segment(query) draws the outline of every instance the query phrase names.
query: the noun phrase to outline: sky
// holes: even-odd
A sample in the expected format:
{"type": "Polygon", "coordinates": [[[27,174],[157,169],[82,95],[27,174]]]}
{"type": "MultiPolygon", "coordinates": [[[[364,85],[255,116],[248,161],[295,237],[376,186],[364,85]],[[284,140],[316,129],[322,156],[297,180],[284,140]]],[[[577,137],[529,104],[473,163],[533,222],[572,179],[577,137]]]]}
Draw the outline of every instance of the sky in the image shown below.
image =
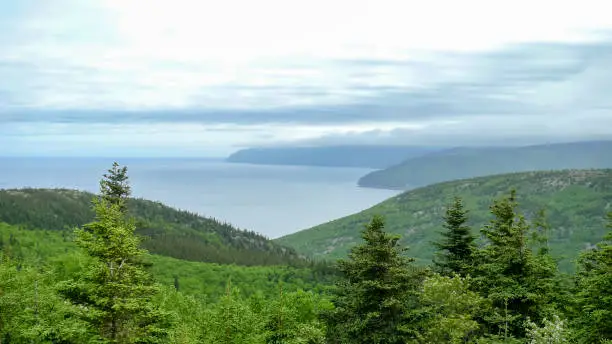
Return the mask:
{"type": "Polygon", "coordinates": [[[254,146],[351,144],[464,145],[507,145],[588,140],[612,139],[612,4],[605,0],[555,1],[413,0],[171,0],[0,0],[0,156],[223,156],[242,148],[254,146]]]}

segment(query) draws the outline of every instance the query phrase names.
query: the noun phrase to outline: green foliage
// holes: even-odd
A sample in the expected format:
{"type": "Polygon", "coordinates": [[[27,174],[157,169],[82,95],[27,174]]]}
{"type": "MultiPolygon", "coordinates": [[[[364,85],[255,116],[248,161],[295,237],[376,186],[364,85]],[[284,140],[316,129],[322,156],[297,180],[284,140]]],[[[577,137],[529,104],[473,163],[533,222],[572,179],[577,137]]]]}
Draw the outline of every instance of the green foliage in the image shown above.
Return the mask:
{"type": "Polygon", "coordinates": [[[419,296],[419,316],[417,322],[416,343],[464,343],[469,340],[476,338],[480,325],[476,319],[489,308],[488,301],[470,289],[470,277],[464,278],[458,275],[446,276],[435,274],[424,280],[419,296]]]}
{"type": "Polygon", "coordinates": [[[125,199],[129,190],[124,187],[127,183],[126,169],[121,169],[114,163],[112,173],[101,182],[101,197],[93,202],[96,217],[95,221],[75,230],[77,244],[93,259],[90,265],[77,279],[62,284],[61,293],[73,303],[87,309],[84,318],[107,343],[158,343],[163,342],[167,334],[166,328],[170,326],[166,314],[153,303],[152,299],[158,291],[158,287],[142,264],[142,258],[148,253],[139,247],[140,241],[135,234],[135,224],[126,217],[125,199]]]}
{"type": "Polygon", "coordinates": [[[311,292],[304,292],[302,289],[295,292],[284,293],[281,284],[278,298],[267,304],[262,313],[266,317],[265,328],[266,332],[265,343],[270,344],[321,344],[325,343],[325,338],[326,328],[323,322],[319,318],[320,313],[333,309],[333,305],[326,300],[311,292]]]}
{"type": "Polygon", "coordinates": [[[131,194],[131,188],[129,184],[127,173],[127,167],[120,167],[118,163],[114,162],[111,169],[108,170],[108,174],[103,175],[104,178],[100,181],[101,198],[110,204],[116,204],[120,206],[121,211],[127,211],[125,205],[128,198],[131,194]]]}
{"type": "Polygon", "coordinates": [[[476,248],[474,241],[475,237],[471,232],[471,228],[465,224],[468,222],[467,211],[464,207],[463,202],[459,197],[455,197],[454,201],[448,208],[444,218],[445,222],[443,226],[446,230],[440,234],[444,237],[440,242],[435,242],[434,245],[439,251],[434,261],[434,269],[442,274],[451,275],[455,273],[464,276],[471,270],[473,259],[473,254],[476,248]]]}
{"type": "MultiPolygon", "coordinates": [[[[298,256],[294,250],[276,244],[264,237],[253,232],[240,230],[228,224],[185,211],[180,211],[156,202],[131,198],[126,201],[130,216],[135,217],[136,233],[143,237],[142,246],[153,253],[185,260],[245,265],[290,265],[298,267],[314,266],[313,263],[298,256]]],[[[93,194],[79,191],[63,189],[27,189],[0,190],[0,221],[30,229],[61,230],[70,230],[75,227],[84,225],[92,221],[96,215],[90,205],[93,194]]]]}
{"type": "Polygon", "coordinates": [[[237,289],[232,289],[228,287],[227,294],[222,297],[220,301],[208,314],[203,324],[203,334],[201,341],[205,343],[234,344],[253,344],[264,343],[263,339],[264,335],[261,321],[251,309],[248,304],[241,299],[237,289]]]}
{"type": "Polygon", "coordinates": [[[543,326],[539,327],[534,323],[530,321],[527,322],[527,332],[528,344],[557,344],[570,343],[571,332],[567,327],[567,322],[559,318],[559,316],[555,314],[552,321],[545,318],[543,322],[543,326]]]}
{"type": "MultiPolygon", "coordinates": [[[[278,294],[278,284],[282,282],[286,291],[291,292],[301,289],[310,290],[319,294],[324,293],[336,279],[335,272],[316,268],[296,268],[288,266],[252,266],[224,265],[213,263],[192,262],[159,255],[150,255],[145,258],[149,270],[162,285],[174,288],[175,277],[177,277],[181,293],[197,296],[200,301],[213,302],[225,294],[225,285],[230,278],[234,286],[238,287],[246,297],[260,292],[266,297],[272,297],[278,294]]],[[[86,271],[91,259],[81,252],[73,241],[73,232],[59,231],[26,230],[0,223],[0,237],[5,243],[3,251],[11,252],[16,264],[25,264],[52,268],[59,280],[70,279],[86,271]]]]}
{"type": "Polygon", "coordinates": [[[402,189],[418,187],[447,181],[499,174],[532,171],[545,171],[567,169],[612,168],[612,141],[601,141],[599,142],[584,142],[552,144],[516,147],[474,148],[454,148],[411,158],[401,163],[382,170],[372,172],[361,178],[358,182],[359,186],[395,189],[402,189]]]}
{"type": "Polygon", "coordinates": [[[246,299],[238,289],[228,284],[225,294],[213,303],[206,305],[200,302],[196,298],[187,296],[168,287],[163,289],[158,299],[161,303],[161,307],[176,314],[176,325],[170,333],[170,343],[242,343],[265,344],[275,343],[292,344],[313,344],[324,343],[325,326],[318,318],[319,311],[331,308],[329,301],[314,293],[300,290],[269,297],[265,297],[260,294],[256,294],[246,299]]]}
{"type": "Polygon", "coordinates": [[[202,331],[202,327],[209,315],[204,303],[200,302],[195,296],[184,294],[169,286],[162,286],[154,298],[154,302],[173,316],[173,322],[174,326],[169,330],[168,337],[168,342],[178,344],[194,344],[201,343],[202,331]]]}
{"type": "Polygon", "coordinates": [[[362,232],[363,244],[352,249],[348,260],[340,260],[338,264],[343,277],[339,282],[332,299],[336,309],[328,315],[329,333],[334,336],[338,336],[342,343],[361,343],[365,342],[374,344],[393,343],[403,343],[406,337],[401,328],[409,306],[410,292],[415,290],[419,281],[416,273],[410,269],[409,264],[412,260],[405,258],[402,254],[403,249],[398,246],[399,236],[390,235],[384,231],[384,222],[382,217],[375,216],[362,232]]]}
{"type": "MultiPolygon", "coordinates": [[[[210,247],[228,247],[250,255],[255,246],[267,253],[255,240],[240,247],[240,239],[224,240],[228,232],[199,230],[196,223],[207,220],[128,198],[127,170],[115,164],[101,185],[101,197],[93,202],[94,220],[76,231],[32,229],[43,219],[66,224],[80,205],[80,200],[68,202],[67,194],[77,198],[88,194],[41,190],[10,190],[0,194],[0,208],[0,214],[24,220],[21,227],[0,222],[0,343],[242,343],[253,344],[396,343],[610,343],[612,308],[612,212],[609,216],[608,232],[599,243],[581,254],[575,279],[560,274],[549,252],[555,248],[555,218],[569,214],[550,211],[552,226],[539,203],[532,200],[550,196],[549,204],[573,205],[571,210],[603,228],[597,214],[608,206],[609,171],[578,171],[525,174],[471,181],[475,184],[451,184],[454,188],[436,186],[440,199],[430,204],[445,222],[436,263],[441,275],[414,265],[415,260],[406,256],[400,236],[385,232],[385,220],[374,215],[361,233],[360,244],[353,246],[346,260],[339,261],[337,269],[303,260],[300,267],[283,265],[245,266],[187,261],[157,254],[149,255],[136,232],[141,225],[152,242],[157,230],[145,225],[153,222],[165,233],[200,233],[210,247]],[[491,202],[487,224],[481,218],[486,192],[497,197],[513,180],[532,192],[520,205],[514,191],[491,202]],[[448,208],[441,202],[461,190],[472,190],[464,202],[472,209],[469,220],[461,197],[448,208]],[[469,230],[480,222],[482,238],[475,241],[469,230]],[[15,211],[29,202],[45,216],[24,208],[25,215],[15,211]],[[44,206],[38,203],[48,195],[61,201],[44,206]],[[602,209],[581,212],[601,204],[602,209]]],[[[421,198],[409,193],[397,198],[408,205],[421,198]]],[[[408,228],[408,236],[417,234],[413,228],[408,228]]],[[[428,216],[417,211],[412,217],[428,216]]],[[[275,256],[294,263],[288,256],[275,256]]]]}
{"type": "Polygon", "coordinates": [[[517,191],[520,210],[529,219],[535,219],[540,209],[545,208],[549,222],[548,245],[553,256],[559,259],[560,270],[571,273],[575,267],[574,261],[585,245],[599,241],[604,234],[600,219],[612,200],[612,169],[602,170],[577,170],[530,172],[492,176],[441,183],[405,192],[361,212],[277,239],[278,243],[295,248],[300,253],[319,258],[333,259],[346,257],[350,248],[360,243],[359,231],[374,215],[379,214],[385,218],[387,231],[401,236],[400,245],[411,247],[411,255],[419,265],[430,264],[436,249],[431,243],[439,240],[438,232],[444,222],[443,218],[449,202],[456,196],[462,197],[466,209],[470,209],[468,225],[474,228],[480,228],[488,223],[490,215],[487,208],[493,200],[513,189],[517,191]]]}
{"type": "Polygon", "coordinates": [[[579,262],[579,267],[577,275],[577,298],[580,315],[577,321],[580,329],[578,333],[582,342],[587,343],[603,343],[607,340],[612,340],[612,211],[608,215],[608,233],[604,236],[603,240],[595,245],[595,248],[585,251],[581,256],[579,262]]]}
{"type": "Polygon", "coordinates": [[[476,258],[477,264],[474,269],[475,285],[480,292],[492,302],[494,312],[485,319],[491,333],[520,338],[524,336],[524,322],[529,318],[539,323],[550,312],[552,295],[554,288],[554,278],[556,274],[556,266],[548,254],[541,252],[534,253],[530,247],[529,236],[532,227],[517,210],[516,194],[514,189],[509,196],[495,201],[490,208],[494,218],[481,231],[486,240],[486,245],[477,251],[476,258]]]}
{"type": "Polygon", "coordinates": [[[88,324],[79,320],[78,316],[84,311],[62,301],[53,288],[54,276],[47,272],[40,272],[30,267],[24,267],[0,253],[0,343],[82,343],[91,338],[88,334],[88,324]]]}

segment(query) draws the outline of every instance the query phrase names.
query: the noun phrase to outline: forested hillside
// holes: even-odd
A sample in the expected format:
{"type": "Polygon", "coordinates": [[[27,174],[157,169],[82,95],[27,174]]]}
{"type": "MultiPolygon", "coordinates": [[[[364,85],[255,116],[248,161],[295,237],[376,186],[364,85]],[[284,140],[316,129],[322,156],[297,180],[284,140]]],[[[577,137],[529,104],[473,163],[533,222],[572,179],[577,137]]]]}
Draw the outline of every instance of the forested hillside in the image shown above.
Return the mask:
{"type": "MultiPolygon", "coordinates": [[[[133,221],[128,205],[130,191],[125,171],[116,165],[102,181],[100,193],[90,205],[95,216],[87,223],[72,230],[45,230],[0,223],[0,343],[116,343],[313,344],[407,344],[446,343],[495,344],[507,343],[544,344],[559,343],[603,344],[612,341],[612,291],[610,287],[612,263],[612,212],[600,217],[612,200],[607,195],[610,170],[572,171],[524,174],[462,181],[448,194],[440,194],[444,189],[429,190],[441,196],[455,196],[439,209],[443,220],[435,244],[435,258],[429,266],[416,266],[411,250],[403,246],[400,235],[387,233],[385,217],[372,215],[364,224],[355,224],[359,244],[350,249],[346,259],[337,261],[337,270],[295,268],[284,266],[245,267],[188,261],[148,253],[141,245],[142,236],[135,234],[140,221],[133,221]],[[599,223],[601,236],[580,252],[576,275],[561,274],[550,252],[552,230],[540,212],[521,203],[511,184],[530,188],[537,196],[550,195],[552,205],[566,198],[543,192],[552,189],[575,196],[575,203],[566,203],[567,208],[581,202],[603,205],[583,188],[594,189],[608,202],[598,211],[578,211],[583,220],[599,223]],[[482,198],[474,212],[487,213],[489,222],[477,229],[468,225],[471,214],[455,191],[473,188],[492,197],[488,203],[482,198]],[[476,244],[478,232],[484,245],[476,244]]],[[[403,194],[403,201],[410,201],[411,194],[403,194]]]]}
{"type": "Polygon", "coordinates": [[[409,158],[401,163],[382,170],[372,172],[359,179],[358,186],[391,189],[409,189],[447,181],[497,174],[544,170],[600,168],[612,168],[612,141],[599,141],[597,142],[582,142],[527,146],[521,147],[491,147],[457,148],[435,152],[417,157],[409,158]]]}
{"type": "MultiPolygon", "coordinates": [[[[285,265],[261,266],[245,266],[187,261],[157,254],[147,256],[147,265],[155,278],[165,286],[178,288],[181,292],[197,297],[202,300],[215,300],[225,293],[227,283],[231,280],[233,285],[241,290],[243,295],[250,296],[260,293],[268,297],[275,295],[278,291],[278,284],[282,282],[287,291],[295,291],[299,289],[321,292],[330,283],[334,280],[334,271],[330,268],[296,268],[285,265]]],[[[80,270],[87,261],[87,257],[80,252],[75,244],[73,230],[32,230],[0,222],[0,251],[18,261],[23,261],[41,267],[51,267],[58,277],[66,277],[80,270]]]]}
{"type": "Polygon", "coordinates": [[[593,170],[569,170],[545,172],[532,172],[498,175],[441,183],[405,192],[359,213],[339,219],[277,239],[279,243],[293,247],[302,253],[317,257],[337,258],[346,256],[348,249],[359,242],[359,231],[375,213],[384,216],[387,221],[387,230],[402,235],[402,244],[410,246],[410,254],[423,264],[431,261],[433,250],[431,243],[437,239],[443,221],[442,217],[445,207],[455,195],[462,197],[469,212],[469,224],[478,229],[489,221],[488,206],[492,200],[512,188],[516,188],[521,209],[530,217],[544,208],[550,227],[550,245],[553,255],[562,258],[561,266],[567,271],[572,268],[572,261],[581,250],[597,241],[603,235],[602,216],[612,208],[612,170],[608,169],[593,170]]]}
{"type": "MultiPolygon", "coordinates": [[[[287,264],[301,266],[309,263],[298,257],[294,250],[279,245],[256,233],[237,229],[229,224],[184,211],[180,211],[156,202],[140,199],[129,199],[127,204],[130,215],[135,217],[137,225],[137,233],[146,237],[142,246],[154,253],[185,260],[222,263],[233,263],[243,265],[266,265],[287,264]]],[[[71,229],[89,222],[95,217],[90,204],[95,195],[86,192],[63,189],[14,189],[0,191],[0,222],[36,229],[59,230],[71,229]]]]}

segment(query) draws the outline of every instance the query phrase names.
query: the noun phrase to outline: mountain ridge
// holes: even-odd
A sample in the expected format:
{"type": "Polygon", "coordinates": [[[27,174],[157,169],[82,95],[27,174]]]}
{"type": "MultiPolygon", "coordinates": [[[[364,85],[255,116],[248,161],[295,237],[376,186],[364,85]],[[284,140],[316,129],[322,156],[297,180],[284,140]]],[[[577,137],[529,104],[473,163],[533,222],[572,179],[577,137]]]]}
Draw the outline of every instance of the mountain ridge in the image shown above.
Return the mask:
{"type": "Polygon", "coordinates": [[[307,146],[285,147],[269,147],[249,148],[238,150],[227,157],[226,161],[233,163],[245,163],[267,165],[317,166],[322,167],[347,167],[376,169],[391,166],[407,159],[438,150],[443,148],[420,146],[382,145],[337,145],[335,146],[307,146]]]}
{"type": "Polygon", "coordinates": [[[453,180],[484,176],[497,174],[543,170],[578,169],[589,168],[612,168],[612,141],[604,140],[600,141],[584,141],[546,144],[511,147],[458,147],[434,152],[411,158],[388,168],[371,172],[362,177],[358,181],[358,186],[363,187],[402,190],[453,180]]]}
{"type": "Polygon", "coordinates": [[[444,210],[454,196],[462,197],[470,214],[470,222],[475,234],[490,218],[488,208],[493,200],[508,193],[511,189],[516,188],[521,211],[532,217],[541,208],[546,209],[552,229],[550,241],[552,252],[561,258],[561,264],[565,270],[572,270],[572,261],[579,250],[597,241],[604,233],[603,217],[612,207],[612,169],[572,169],[557,171],[536,171],[496,175],[445,182],[409,190],[360,212],[276,239],[278,243],[295,248],[298,252],[310,256],[331,259],[345,257],[350,248],[359,242],[359,232],[374,215],[381,215],[386,219],[388,231],[402,236],[401,243],[410,247],[408,254],[417,258],[420,263],[430,262],[433,251],[431,242],[437,240],[441,228],[444,210]]]}
{"type": "MultiPolygon", "coordinates": [[[[129,198],[128,203],[129,214],[135,218],[138,234],[144,237],[143,246],[153,253],[160,254],[179,259],[194,261],[247,265],[264,265],[285,264],[303,266],[309,263],[292,249],[277,244],[257,233],[236,228],[232,225],[185,211],[172,208],[161,203],[137,198],[129,198]]],[[[0,189],[0,222],[29,228],[55,231],[69,229],[86,224],[94,219],[91,202],[96,195],[81,190],[65,189],[19,188],[21,189],[0,189]]]]}

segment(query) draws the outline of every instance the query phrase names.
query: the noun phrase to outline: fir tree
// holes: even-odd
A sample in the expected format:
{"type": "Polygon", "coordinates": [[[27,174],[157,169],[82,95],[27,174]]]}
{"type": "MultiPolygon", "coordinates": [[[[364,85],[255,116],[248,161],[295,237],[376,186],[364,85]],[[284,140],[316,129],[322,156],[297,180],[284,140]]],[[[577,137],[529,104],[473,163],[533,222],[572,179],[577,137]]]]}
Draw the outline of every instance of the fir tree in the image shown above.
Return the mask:
{"type": "Polygon", "coordinates": [[[486,240],[486,246],[476,252],[478,264],[474,268],[475,282],[478,290],[492,302],[494,311],[485,321],[489,326],[491,333],[500,335],[506,338],[512,337],[521,338],[525,336],[525,321],[530,319],[538,324],[547,316],[551,316],[554,306],[551,302],[555,283],[556,265],[550,256],[544,250],[534,253],[530,247],[529,235],[532,228],[522,215],[518,213],[517,207],[516,194],[513,189],[509,197],[494,201],[490,209],[494,219],[481,230],[486,240]]]}
{"type": "MultiPolygon", "coordinates": [[[[101,197],[93,202],[96,217],[94,221],[75,231],[77,244],[94,260],[91,267],[76,281],[64,284],[60,290],[71,302],[88,308],[86,319],[97,331],[101,338],[110,343],[151,343],[162,342],[167,332],[165,328],[169,326],[167,316],[154,305],[152,299],[158,291],[158,287],[153,281],[150,275],[142,266],[142,258],[148,253],[139,247],[140,239],[134,234],[135,228],[134,222],[126,217],[124,210],[124,195],[117,191],[113,194],[109,194],[104,183],[101,183],[101,197]]],[[[121,176],[122,183],[127,184],[127,176],[121,176]]]]}
{"type": "Polygon", "coordinates": [[[472,264],[473,254],[476,248],[474,243],[475,239],[470,227],[466,225],[468,218],[467,216],[468,212],[465,208],[461,198],[455,197],[454,201],[447,209],[444,218],[445,222],[443,225],[445,231],[441,233],[443,239],[439,242],[433,244],[439,251],[434,259],[434,269],[442,275],[451,276],[455,273],[465,277],[469,271],[472,264]]]}
{"type": "Polygon", "coordinates": [[[127,199],[131,194],[131,188],[129,184],[126,166],[120,167],[118,163],[114,162],[111,169],[108,170],[108,173],[103,175],[104,178],[100,181],[100,187],[101,197],[110,204],[117,204],[123,212],[125,209],[125,203],[127,199]]]}
{"type": "Polygon", "coordinates": [[[597,243],[595,248],[582,253],[579,262],[577,277],[577,291],[579,310],[578,324],[580,329],[578,332],[580,342],[587,343],[603,343],[607,340],[612,340],[612,211],[608,215],[608,231],[601,242],[597,243]]]}
{"type": "Polygon", "coordinates": [[[405,343],[406,335],[402,329],[403,322],[408,314],[410,292],[415,290],[417,285],[416,276],[408,264],[414,260],[402,256],[403,249],[398,246],[399,236],[391,235],[384,231],[383,217],[375,216],[362,233],[364,243],[352,249],[347,260],[340,260],[338,264],[343,277],[338,283],[332,299],[335,309],[326,316],[328,323],[328,336],[331,342],[353,343],[390,344],[405,343]]]}

